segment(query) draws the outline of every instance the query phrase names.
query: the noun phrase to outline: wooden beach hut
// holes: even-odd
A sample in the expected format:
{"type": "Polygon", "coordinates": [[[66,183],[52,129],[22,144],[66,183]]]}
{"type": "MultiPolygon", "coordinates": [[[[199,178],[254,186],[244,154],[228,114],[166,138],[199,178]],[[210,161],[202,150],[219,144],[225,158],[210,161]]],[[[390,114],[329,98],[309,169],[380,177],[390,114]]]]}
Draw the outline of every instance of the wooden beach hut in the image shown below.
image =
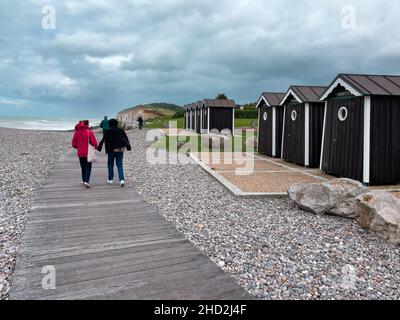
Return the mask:
{"type": "Polygon", "coordinates": [[[196,105],[195,103],[191,103],[189,109],[190,107],[190,115],[191,113],[190,119],[191,123],[190,128],[191,131],[195,131],[196,129],[196,105]]]}
{"type": "Polygon", "coordinates": [[[189,130],[189,124],[190,120],[189,115],[188,105],[184,105],[183,110],[184,108],[184,128],[185,130],[189,130]]]}
{"type": "Polygon", "coordinates": [[[283,123],[284,107],[280,105],[280,104],[286,93],[263,92],[256,106],[258,109],[258,151],[262,154],[273,157],[280,157],[281,154],[283,123]]]}
{"type": "Polygon", "coordinates": [[[196,133],[201,134],[203,131],[203,122],[202,124],[203,116],[203,105],[202,101],[198,101],[195,106],[196,110],[196,133]]]}
{"type": "Polygon", "coordinates": [[[203,114],[205,119],[203,123],[204,127],[203,132],[209,133],[212,131],[218,130],[218,132],[228,129],[233,133],[235,128],[235,110],[237,106],[234,100],[223,100],[209,99],[205,99],[202,103],[203,114]]]}
{"type": "Polygon", "coordinates": [[[288,162],[312,168],[317,168],[320,164],[321,146],[323,129],[324,107],[324,103],[319,100],[326,88],[322,86],[291,86],[279,105],[284,106],[284,120],[282,148],[282,158],[288,162]]]}
{"type": "Polygon", "coordinates": [[[380,185],[385,184],[400,184],[400,76],[340,74],[336,78],[319,99],[325,103],[325,113],[322,151],[320,167],[325,172],[336,176],[350,178],[368,184],[380,185]]]}

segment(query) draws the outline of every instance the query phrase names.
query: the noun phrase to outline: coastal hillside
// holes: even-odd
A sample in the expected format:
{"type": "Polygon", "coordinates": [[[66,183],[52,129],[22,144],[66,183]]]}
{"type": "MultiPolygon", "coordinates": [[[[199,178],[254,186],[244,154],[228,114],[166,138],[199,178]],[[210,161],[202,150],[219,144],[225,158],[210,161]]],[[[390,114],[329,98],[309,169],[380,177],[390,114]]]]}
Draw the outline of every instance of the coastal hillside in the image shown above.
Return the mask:
{"type": "Polygon", "coordinates": [[[128,108],[119,112],[117,117],[119,121],[123,123],[128,125],[136,123],[137,120],[140,115],[147,121],[165,118],[171,117],[177,112],[182,110],[182,107],[174,104],[162,103],[154,103],[150,104],[139,105],[134,107],[128,108]]]}

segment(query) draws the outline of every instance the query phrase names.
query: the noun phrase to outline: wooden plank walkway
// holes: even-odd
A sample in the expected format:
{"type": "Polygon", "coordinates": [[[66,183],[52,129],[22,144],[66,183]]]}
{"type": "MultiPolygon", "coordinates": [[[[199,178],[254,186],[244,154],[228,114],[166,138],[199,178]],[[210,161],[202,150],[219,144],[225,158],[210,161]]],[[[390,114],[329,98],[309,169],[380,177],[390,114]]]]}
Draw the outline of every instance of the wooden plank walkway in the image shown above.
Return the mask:
{"type": "Polygon", "coordinates": [[[105,183],[107,174],[105,158],[100,159],[94,166],[91,183],[94,189],[87,190],[80,186],[80,170],[75,151],[71,149],[57,163],[39,192],[30,213],[21,245],[9,299],[35,300],[58,299],[127,299],[172,300],[187,299],[192,300],[249,299],[247,292],[188,241],[151,206],[144,201],[134,188],[121,188],[117,185],[110,186],[105,183]],[[43,270],[44,266],[54,266],[56,273],[56,290],[47,290],[42,288],[43,270]]]}

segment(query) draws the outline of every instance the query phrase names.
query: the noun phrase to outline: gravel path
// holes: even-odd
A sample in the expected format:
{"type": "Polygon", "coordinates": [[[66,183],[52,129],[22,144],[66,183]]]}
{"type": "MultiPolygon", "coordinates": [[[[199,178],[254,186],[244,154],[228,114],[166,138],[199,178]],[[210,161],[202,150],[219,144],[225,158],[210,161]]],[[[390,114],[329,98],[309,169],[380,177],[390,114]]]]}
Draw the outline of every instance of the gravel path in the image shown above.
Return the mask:
{"type": "Polygon", "coordinates": [[[125,162],[128,183],[133,183],[146,200],[156,206],[161,214],[174,224],[190,240],[216,263],[229,273],[254,296],[263,299],[400,299],[400,247],[391,244],[379,239],[376,235],[361,228],[357,222],[335,217],[319,217],[298,210],[287,200],[267,200],[237,199],[200,168],[194,165],[151,165],[147,162],[145,149],[147,145],[144,132],[130,133],[133,151],[126,156],[125,162]]]}
{"type": "Polygon", "coordinates": [[[20,242],[24,229],[28,211],[31,207],[34,196],[36,192],[54,163],[67,149],[71,139],[71,134],[55,132],[33,131],[29,131],[6,129],[0,128],[0,143],[1,147],[0,160],[0,270],[0,300],[7,298],[13,272],[20,242]]]}

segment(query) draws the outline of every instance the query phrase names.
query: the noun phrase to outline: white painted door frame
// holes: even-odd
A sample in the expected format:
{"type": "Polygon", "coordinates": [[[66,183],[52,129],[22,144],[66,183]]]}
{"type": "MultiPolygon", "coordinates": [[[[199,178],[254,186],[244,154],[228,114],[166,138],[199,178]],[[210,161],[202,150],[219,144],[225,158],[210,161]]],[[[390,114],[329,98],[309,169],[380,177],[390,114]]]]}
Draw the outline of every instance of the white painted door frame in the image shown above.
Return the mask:
{"type": "Polygon", "coordinates": [[[261,107],[259,107],[258,110],[258,120],[257,135],[257,151],[259,151],[259,147],[260,135],[260,126],[261,120],[260,122],[261,118],[260,120],[261,114],[261,107]]]}
{"type": "Polygon", "coordinates": [[[207,133],[210,134],[210,112],[211,110],[208,106],[207,111],[207,121],[208,125],[207,129],[207,133]]]}
{"type": "Polygon", "coordinates": [[[304,159],[305,165],[307,168],[310,164],[310,105],[309,103],[305,103],[305,149],[305,155],[304,159]]]}
{"type": "Polygon", "coordinates": [[[370,183],[370,154],[371,132],[371,96],[365,96],[364,99],[364,131],[363,154],[363,181],[366,185],[370,183]]]}
{"type": "Polygon", "coordinates": [[[203,109],[200,109],[200,134],[203,133],[203,109]]]}
{"type": "Polygon", "coordinates": [[[286,117],[286,106],[284,106],[283,124],[282,133],[282,138],[281,153],[281,157],[283,160],[284,147],[285,137],[285,133],[286,117]]]}
{"type": "Polygon", "coordinates": [[[320,170],[322,170],[323,166],[324,147],[324,143],[326,131],[327,112],[328,102],[328,101],[325,101],[324,112],[323,128],[322,139],[321,147],[320,164],[320,170]]]}
{"type": "Polygon", "coordinates": [[[272,156],[275,157],[276,157],[276,108],[274,105],[272,108],[272,156]]]}
{"type": "Polygon", "coordinates": [[[233,107],[233,111],[232,124],[232,135],[234,135],[235,129],[235,110],[233,107]]]}

